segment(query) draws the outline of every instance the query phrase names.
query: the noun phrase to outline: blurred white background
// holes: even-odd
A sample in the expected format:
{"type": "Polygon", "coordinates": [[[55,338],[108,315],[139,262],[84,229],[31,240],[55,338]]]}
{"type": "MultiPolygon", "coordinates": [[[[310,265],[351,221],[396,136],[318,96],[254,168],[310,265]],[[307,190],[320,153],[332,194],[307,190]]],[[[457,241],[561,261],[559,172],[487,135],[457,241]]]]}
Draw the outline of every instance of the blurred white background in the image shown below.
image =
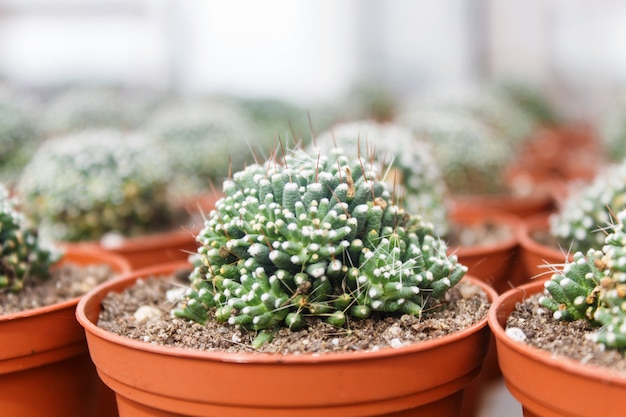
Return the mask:
{"type": "Polygon", "coordinates": [[[315,100],[334,100],[359,83],[373,83],[399,94],[413,93],[440,84],[471,82],[500,77],[514,77],[539,84],[575,118],[583,118],[605,106],[612,93],[626,81],[626,3],[619,0],[510,0],[505,2],[493,0],[345,0],[340,2],[329,0],[237,0],[227,1],[155,0],[0,0],[0,79],[25,87],[51,87],[80,82],[98,82],[126,86],[144,86],[184,93],[214,92],[264,96],[272,95],[305,103],[315,100]]]}

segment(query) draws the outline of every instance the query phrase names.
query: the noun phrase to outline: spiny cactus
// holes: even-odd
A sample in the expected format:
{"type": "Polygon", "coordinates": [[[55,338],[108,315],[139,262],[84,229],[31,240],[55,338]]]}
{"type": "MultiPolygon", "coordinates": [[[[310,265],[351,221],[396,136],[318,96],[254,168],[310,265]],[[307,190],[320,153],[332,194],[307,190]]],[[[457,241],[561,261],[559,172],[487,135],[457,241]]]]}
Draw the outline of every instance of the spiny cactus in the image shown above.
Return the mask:
{"type": "Polygon", "coordinates": [[[41,246],[36,230],[28,226],[22,213],[18,211],[15,199],[11,197],[4,185],[0,185],[0,291],[9,291],[17,292],[22,289],[26,279],[42,279],[48,276],[49,267],[58,259],[59,255],[41,246]]]}
{"type": "Polygon", "coordinates": [[[155,147],[152,139],[140,134],[106,129],[88,131],[55,138],[45,141],[25,168],[22,177],[17,185],[17,190],[23,201],[25,212],[40,224],[40,232],[50,239],[68,241],[98,240],[108,233],[135,236],[169,228],[174,220],[168,193],[168,186],[172,171],[165,154],[155,147]]]}
{"type": "Polygon", "coordinates": [[[349,317],[364,318],[375,312],[420,315],[444,299],[447,290],[459,282],[467,270],[455,257],[446,255],[446,246],[420,218],[406,213],[392,201],[388,186],[380,180],[380,174],[366,159],[350,158],[343,154],[312,156],[300,150],[285,156],[281,163],[270,160],[263,165],[251,165],[224,182],[225,197],[217,203],[197,237],[199,244],[197,264],[191,276],[192,288],[185,303],[177,311],[178,315],[202,322],[212,313],[217,320],[250,329],[261,330],[284,326],[294,329],[305,326],[305,316],[319,316],[340,327],[349,317]]]}
{"type": "Polygon", "coordinates": [[[14,183],[31,156],[32,151],[36,146],[38,139],[39,132],[35,122],[36,116],[33,112],[33,106],[29,106],[18,94],[0,85],[0,180],[6,183],[14,183]]]}
{"type": "Polygon", "coordinates": [[[617,213],[617,223],[610,228],[611,232],[605,239],[601,250],[590,248],[586,254],[578,251],[574,256],[574,261],[565,265],[562,271],[555,274],[545,284],[547,295],[540,299],[540,304],[551,310],[555,319],[568,321],[583,319],[600,328],[593,336],[594,340],[611,348],[626,349],[626,232],[623,225],[626,220],[626,209],[617,213]]]}
{"type": "Polygon", "coordinates": [[[241,169],[247,164],[253,162],[255,156],[262,157],[265,145],[273,144],[273,136],[261,137],[257,132],[253,123],[247,114],[233,105],[221,101],[205,99],[173,102],[157,110],[147,124],[147,129],[157,140],[157,144],[167,152],[175,168],[175,176],[173,180],[180,195],[184,197],[204,192],[211,189],[212,184],[220,184],[229,174],[229,170],[236,171],[241,169]]]}
{"type": "Polygon", "coordinates": [[[447,235],[449,228],[449,220],[445,202],[447,188],[442,175],[435,161],[430,144],[417,138],[410,130],[397,124],[376,122],[372,120],[361,120],[336,125],[330,130],[319,135],[307,150],[313,155],[332,152],[336,146],[345,154],[352,155],[360,154],[364,158],[379,164],[379,172],[384,173],[384,181],[394,188],[396,201],[401,203],[405,210],[412,214],[419,214],[423,220],[432,223],[435,232],[440,236],[447,235]]]}
{"type": "Polygon", "coordinates": [[[573,251],[585,251],[591,247],[595,247],[603,243],[605,235],[601,230],[610,226],[612,222],[612,215],[626,207],[626,160],[620,164],[608,167],[597,175],[592,183],[573,193],[565,200],[559,211],[550,217],[550,233],[559,240],[562,246],[573,251]]]}
{"type": "Polygon", "coordinates": [[[512,191],[508,186],[505,180],[505,169],[515,157],[514,147],[500,137],[490,128],[482,122],[470,116],[453,112],[427,109],[403,112],[399,121],[411,129],[418,138],[431,144],[435,160],[451,193],[462,195],[467,194],[500,194],[512,191]]]}

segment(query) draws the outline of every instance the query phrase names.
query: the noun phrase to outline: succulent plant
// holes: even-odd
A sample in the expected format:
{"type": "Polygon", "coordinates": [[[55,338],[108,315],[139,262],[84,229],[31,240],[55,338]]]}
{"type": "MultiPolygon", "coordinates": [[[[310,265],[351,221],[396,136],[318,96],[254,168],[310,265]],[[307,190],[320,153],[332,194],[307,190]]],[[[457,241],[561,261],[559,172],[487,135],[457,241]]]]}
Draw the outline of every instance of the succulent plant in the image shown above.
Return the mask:
{"type": "Polygon", "coordinates": [[[22,289],[25,281],[29,279],[43,279],[47,277],[49,268],[58,258],[59,254],[43,247],[40,243],[36,229],[27,224],[25,217],[18,209],[17,201],[12,198],[4,185],[0,185],[0,291],[8,291],[17,292],[22,289]]]}
{"type": "Polygon", "coordinates": [[[141,125],[160,99],[157,94],[148,91],[96,86],[76,86],[63,89],[52,97],[42,118],[42,126],[47,136],[56,136],[89,129],[110,128],[123,130],[134,129],[141,125]]]}
{"type": "Polygon", "coordinates": [[[512,192],[517,195],[518,191],[510,188],[505,179],[505,171],[515,156],[515,149],[511,144],[504,140],[492,129],[479,120],[466,114],[429,109],[419,109],[415,111],[408,111],[399,116],[399,122],[409,127],[418,138],[425,141],[431,145],[434,158],[447,186],[451,193],[460,195],[467,194],[499,194],[512,192]]]}
{"type": "Polygon", "coordinates": [[[545,91],[538,86],[527,81],[506,80],[502,80],[491,85],[491,89],[495,95],[499,96],[515,105],[523,112],[530,117],[535,124],[540,125],[556,125],[561,122],[562,117],[554,106],[551,104],[545,91]]]}
{"type": "Polygon", "coordinates": [[[174,220],[168,193],[168,186],[172,171],[167,158],[154,144],[154,140],[142,134],[103,129],[99,130],[90,130],[50,139],[41,145],[24,171],[16,189],[23,201],[25,213],[32,217],[40,226],[41,234],[52,240],[73,241],[98,240],[109,233],[131,236],[142,235],[154,230],[163,230],[171,226],[174,220]]]}
{"type": "Polygon", "coordinates": [[[194,195],[211,189],[212,184],[220,184],[232,172],[242,169],[247,164],[253,162],[255,157],[263,157],[264,148],[273,146],[274,140],[273,135],[265,138],[258,134],[254,124],[246,113],[232,104],[222,101],[205,99],[172,102],[156,111],[147,123],[147,130],[157,139],[157,143],[167,152],[175,168],[174,182],[181,196],[194,195]]]}
{"type": "Polygon", "coordinates": [[[447,235],[449,228],[449,221],[445,201],[447,189],[444,179],[435,161],[430,143],[420,140],[408,129],[397,124],[376,122],[372,120],[361,120],[336,125],[330,130],[316,137],[313,144],[307,150],[313,155],[320,153],[328,153],[338,146],[347,155],[360,155],[365,159],[379,164],[379,172],[384,173],[384,181],[394,188],[396,204],[401,204],[406,211],[412,214],[419,214],[423,220],[431,223],[435,232],[440,236],[447,235]]]}
{"type": "Polygon", "coordinates": [[[577,252],[572,263],[566,263],[562,270],[554,274],[545,284],[547,294],[540,299],[540,304],[551,310],[555,319],[567,321],[576,320],[586,320],[600,329],[592,335],[594,340],[611,348],[626,349],[626,232],[623,227],[626,220],[626,209],[616,214],[616,223],[611,226],[609,235],[604,235],[604,244],[601,249],[591,248],[586,253],[577,252]]]}
{"type": "Polygon", "coordinates": [[[21,170],[28,161],[38,141],[39,133],[35,120],[36,116],[33,111],[18,94],[0,86],[0,180],[7,184],[15,182],[20,174],[21,170]]]}
{"type": "Polygon", "coordinates": [[[550,233],[558,239],[562,246],[574,252],[579,251],[584,252],[588,249],[602,244],[605,235],[599,231],[611,226],[613,215],[626,207],[626,160],[621,163],[613,165],[600,172],[591,183],[573,192],[563,203],[557,212],[550,217],[550,233]]]}
{"type": "Polygon", "coordinates": [[[605,112],[598,122],[598,135],[603,147],[604,154],[609,161],[616,162],[623,161],[626,157],[626,96],[621,96],[613,103],[611,108],[605,112]]]}
{"type": "Polygon", "coordinates": [[[197,237],[199,245],[195,268],[191,275],[191,289],[176,314],[201,322],[212,315],[219,321],[260,331],[256,345],[271,337],[273,328],[284,326],[294,329],[303,327],[307,316],[321,317],[333,325],[343,326],[349,318],[365,318],[374,313],[421,315],[442,303],[448,290],[461,280],[467,270],[454,256],[447,256],[445,244],[421,218],[407,213],[393,202],[390,189],[382,180],[376,167],[363,158],[351,158],[339,152],[314,157],[301,150],[296,150],[281,158],[249,166],[224,182],[225,197],[218,202],[197,237]]]}

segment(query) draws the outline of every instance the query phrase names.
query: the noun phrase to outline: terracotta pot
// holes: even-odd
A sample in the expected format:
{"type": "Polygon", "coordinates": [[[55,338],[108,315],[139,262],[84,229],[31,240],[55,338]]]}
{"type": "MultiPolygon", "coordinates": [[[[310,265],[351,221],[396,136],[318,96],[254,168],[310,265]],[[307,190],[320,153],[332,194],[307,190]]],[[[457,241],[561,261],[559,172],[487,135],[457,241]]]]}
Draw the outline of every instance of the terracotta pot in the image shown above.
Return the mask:
{"type": "MultiPolygon", "coordinates": [[[[149,268],[128,274],[116,281],[102,285],[81,300],[77,309],[77,318],[85,328],[92,358],[103,381],[116,392],[120,417],[146,417],[150,416],[169,417],[194,416],[212,417],[351,416],[459,416],[462,405],[463,389],[478,372],[485,353],[489,334],[483,321],[463,331],[435,340],[396,349],[384,349],[374,352],[361,352],[309,355],[242,354],[188,350],[149,344],[115,335],[96,326],[101,300],[111,291],[119,292],[132,285],[141,277],[167,275],[188,264],[175,264],[149,268]]],[[[492,300],[496,295],[492,289],[475,279],[467,278],[484,289],[492,300]]]]}
{"type": "Polygon", "coordinates": [[[542,350],[510,339],[505,333],[504,326],[509,315],[524,298],[542,291],[545,278],[511,290],[502,295],[491,307],[489,313],[489,323],[496,340],[499,362],[507,388],[522,405],[525,417],[624,417],[624,406],[621,400],[626,394],[626,375],[614,373],[599,367],[581,363],[572,359],[553,356],[551,352],[542,350]]]}
{"type": "MultiPolygon", "coordinates": [[[[17,313],[0,315],[0,334],[2,338],[0,345],[0,413],[3,417],[79,417],[96,416],[98,410],[115,410],[114,405],[106,402],[109,395],[99,380],[88,355],[84,332],[75,319],[75,309],[79,299],[75,298],[62,303],[17,313]]],[[[121,257],[100,251],[69,249],[60,263],[76,263],[82,265],[107,263],[118,273],[130,272],[130,265],[121,257]]]]}
{"type": "Polygon", "coordinates": [[[536,194],[525,196],[499,195],[471,195],[473,196],[460,195],[452,196],[451,201],[453,209],[468,209],[485,208],[514,215],[522,219],[530,217],[536,214],[554,210],[554,202],[551,196],[546,193],[536,193],[536,194]]]}
{"type": "Polygon", "coordinates": [[[129,238],[124,238],[118,242],[102,245],[97,242],[75,242],[69,243],[65,242],[59,243],[65,247],[76,247],[93,248],[113,253],[123,257],[128,261],[132,269],[137,269],[158,264],[184,260],[188,258],[189,254],[197,252],[197,244],[195,238],[198,230],[194,229],[186,230],[182,228],[181,229],[169,232],[159,233],[144,236],[129,238]]]}
{"type": "Polygon", "coordinates": [[[549,277],[551,274],[551,269],[547,265],[556,264],[562,264],[568,261],[573,261],[573,254],[568,252],[566,247],[562,249],[557,247],[549,246],[537,240],[539,234],[549,235],[549,214],[541,214],[525,220],[518,229],[518,239],[520,246],[520,261],[525,272],[521,280],[514,283],[517,286],[526,283],[531,279],[539,277],[549,277]]]}
{"type": "Polygon", "coordinates": [[[451,221],[461,228],[487,224],[508,229],[511,235],[499,241],[471,246],[452,246],[448,249],[450,254],[455,253],[462,264],[468,266],[468,273],[492,286],[499,293],[508,290],[517,265],[518,242],[517,241],[518,229],[521,225],[521,220],[515,216],[506,213],[488,209],[481,209],[469,206],[464,208],[457,207],[451,211],[451,221]]]}

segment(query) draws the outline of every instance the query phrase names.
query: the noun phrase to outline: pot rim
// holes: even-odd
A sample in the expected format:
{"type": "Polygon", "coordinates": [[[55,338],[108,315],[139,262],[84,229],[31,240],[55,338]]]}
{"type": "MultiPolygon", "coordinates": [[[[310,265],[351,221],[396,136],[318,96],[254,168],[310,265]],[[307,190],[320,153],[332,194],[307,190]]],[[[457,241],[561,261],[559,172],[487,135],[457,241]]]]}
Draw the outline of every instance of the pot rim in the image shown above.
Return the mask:
{"type": "MultiPolygon", "coordinates": [[[[89,246],[83,247],[79,245],[72,245],[74,246],[63,247],[64,255],[58,262],[51,267],[53,269],[59,266],[60,263],[65,261],[67,255],[67,262],[74,263],[73,257],[91,257],[98,259],[102,263],[112,265],[116,270],[112,276],[113,281],[122,274],[129,273],[132,269],[128,261],[118,255],[94,248],[89,246]]],[[[4,314],[0,314],[0,323],[29,318],[62,310],[76,306],[85,293],[81,296],[75,297],[58,303],[17,312],[4,314]]]]}
{"type": "Polygon", "coordinates": [[[543,278],[511,289],[500,295],[492,304],[488,313],[488,324],[496,340],[519,354],[530,358],[547,366],[554,368],[589,379],[600,380],[626,386],[626,372],[619,372],[607,367],[583,363],[575,359],[563,356],[556,356],[549,351],[532,346],[525,343],[515,341],[506,335],[504,327],[500,323],[500,318],[505,320],[511,313],[503,314],[502,309],[505,300],[517,299],[516,304],[531,295],[541,292],[548,278],[543,278]]]}
{"type": "MultiPolygon", "coordinates": [[[[323,362],[343,362],[358,361],[364,358],[372,359],[383,358],[394,355],[412,354],[417,351],[424,351],[437,348],[442,345],[459,341],[471,334],[477,333],[487,325],[487,315],[471,326],[455,333],[438,338],[396,348],[384,348],[376,351],[358,352],[336,352],[317,354],[238,353],[218,351],[206,351],[151,344],[115,334],[99,327],[87,317],[86,306],[90,303],[99,302],[111,291],[120,291],[132,285],[138,280],[149,275],[164,275],[181,268],[188,268],[192,266],[187,262],[180,261],[144,268],[124,274],[116,279],[99,285],[81,298],[76,309],[76,318],[86,332],[115,344],[142,351],[192,359],[210,360],[219,362],[242,363],[260,363],[311,364],[323,362]]],[[[462,280],[467,280],[483,290],[492,304],[496,301],[497,293],[489,285],[467,274],[462,280]]]]}

